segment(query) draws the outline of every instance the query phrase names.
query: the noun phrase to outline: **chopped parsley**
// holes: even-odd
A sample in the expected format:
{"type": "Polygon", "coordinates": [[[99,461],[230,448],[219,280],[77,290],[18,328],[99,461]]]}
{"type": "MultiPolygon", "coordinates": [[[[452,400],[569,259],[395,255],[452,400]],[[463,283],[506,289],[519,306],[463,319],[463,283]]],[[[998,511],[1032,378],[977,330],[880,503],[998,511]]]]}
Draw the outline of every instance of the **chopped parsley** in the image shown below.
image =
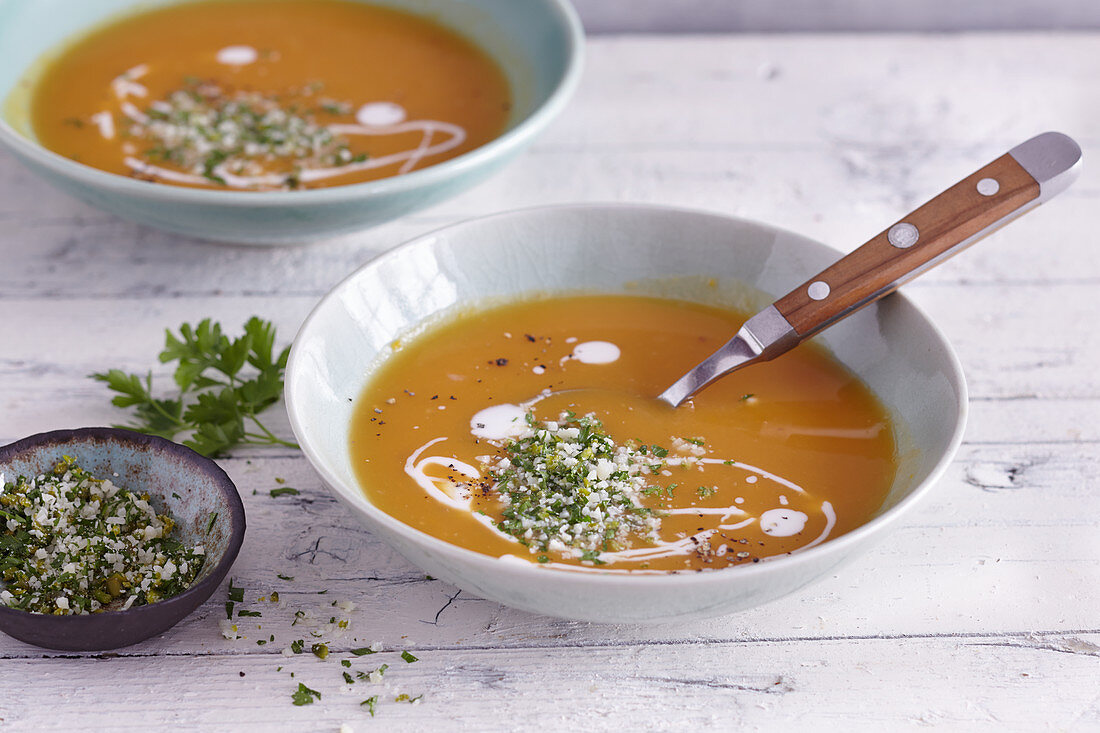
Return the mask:
{"type": "Polygon", "coordinates": [[[360,706],[365,706],[372,717],[375,717],[376,706],[378,702],[378,696],[376,695],[368,698],[364,700],[360,703],[360,706]]]}
{"type": "Polygon", "coordinates": [[[599,559],[599,552],[592,550],[587,550],[582,553],[581,557],[582,561],[590,561],[597,565],[602,565],[607,563],[599,559]]]}
{"type": "Polygon", "coordinates": [[[297,495],[301,493],[298,489],[290,487],[281,487],[270,490],[270,497],[276,497],[284,495],[297,495]]]}
{"type": "Polygon", "coordinates": [[[144,111],[145,119],[129,122],[128,136],[146,145],[140,156],[148,163],[173,166],[221,185],[227,185],[230,176],[258,180],[266,187],[292,189],[301,185],[301,171],[305,169],[340,167],[366,160],[366,153],[352,153],[347,138],[317,120],[316,114],[345,115],[353,110],[349,103],[327,100],[312,108],[304,104],[315,91],[310,87],[279,94],[265,94],[250,90],[227,90],[210,81],[190,78],[184,80],[183,86],[149,105],[144,111]]]}
{"type": "Polygon", "coordinates": [[[176,523],[168,513],[158,514],[147,495],[139,495],[103,479],[96,479],[67,456],[48,472],[35,477],[18,476],[15,481],[0,484],[0,605],[37,613],[57,615],[81,615],[109,609],[123,610],[175,596],[187,589],[203,567],[206,552],[201,544],[189,548],[171,535],[176,523]]]}
{"type": "Polygon", "coordinates": [[[306,687],[303,683],[299,683],[298,688],[292,695],[293,704],[297,706],[312,704],[317,700],[321,700],[321,693],[315,690],[306,687]]]}
{"type": "Polygon", "coordinates": [[[418,658],[406,650],[401,652],[401,658],[407,663],[413,663],[419,661],[418,658]]]}
{"type": "Polygon", "coordinates": [[[499,456],[487,466],[504,506],[498,528],[528,546],[533,553],[554,550],[576,554],[617,548],[625,545],[632,534],[653,538],[657,523],[650,510],[640,504],[651,454],[635,448],[616,445],[599,421],[591,416],[578,417],[566,411],[557,421],[540,422],[528,414],[528,429],[521,435],[502,444],[499,456]]]}
{"type": "Polygon", "coordinates": [[[376,683],[381,682],[386,671],[389,667],[389,665],[383,664],[377,669],[370,672],[357,671],[356,676],[360,679],[364,679],[372,683],[376,683]]]}

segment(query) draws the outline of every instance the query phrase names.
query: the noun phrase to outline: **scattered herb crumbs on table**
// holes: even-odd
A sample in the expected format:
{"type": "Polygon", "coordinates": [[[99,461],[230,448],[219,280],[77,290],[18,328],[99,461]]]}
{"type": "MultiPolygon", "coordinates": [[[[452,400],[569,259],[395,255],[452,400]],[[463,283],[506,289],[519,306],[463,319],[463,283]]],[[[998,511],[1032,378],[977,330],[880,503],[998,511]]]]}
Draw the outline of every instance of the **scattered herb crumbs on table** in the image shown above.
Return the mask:
{"type": "Polygon", "coordinates": [[[289,347],[274,354],[275,326],[254,316],[245,323],[243,335],[233,340],[224,335],[220,324],[204,318],[196,327],[184,322],[180,327],[178,335],[166,330],[165,349],[158,355],[161,363],[178,362],[173,376],[179,393],[174,399],[153,397],[152,371],[143,376],[116,369],[90,375],[93,379],[104,382],[117,394],[111,402],[119,408],[133,408],[133,422],[122,427],[171,439],[185,434],[184,444],[206,456],[222,454],[239,444],[274,445],[298,448],[296,443],[278,438],[256,416],[282,398],[289,347]]]}
{"type": "Polygon", "coordinates": [[[281,488],[270,489],[270,497],[276,497],[284,495],[298,495],[301,493],[298,489],[290,487],[279,487],[281,488]]]}
{"type": "Polygon", "coordinates": [[[119,602],[121,611],[174,596],[187,589],[201,570],[206,555],[202,544],[189,548],[170,535],[176,523],[168,513],[157,514],[148,495],[139,495],[91,475],[67,456],[48,472],[32,478],[21,476],[6,484],[0,475],[0,577],[4,582],[0,604],[36,613],[59,615],[82,615],[101,611],[119,602]]]}
{"type": "MultiPolygon", "coordinates": [[[[328,616],[328,624],[321,623],[325,617],[307,609],[299,609],[293,612],[293,625],[302,622],[308,626],[318,624],[327,633],[321,633],[316,627],[309,630],[311,636],[324,638],[329,633],[338,634],[349,626],[349,620],[328,616]]],[[[375,669],[367,671],[354,669],[352,658],[340,659],[339,671],[341,682],[349,687],[360,682],[381,684],[390,665],[382,664],[375,669]]],[[[298,683],[298,688],[291,693],[292,703],[297,706],[309,705],[322,700],[321,690],[311,688],[302,683],[298,683]]],[[[330,647],[331,641],[318,641],[307,648],[320,661],[325,661],[335,654],[330,647]]],[[[235,580],[231,578],[227,588],[228,599],[227,606],[245,601],[245,588],[235,585],[235,580]]],[[[374,641],[369,646],[349,649],[345,653],[358,657],[383,652],[384,648],[381,642],[374,641]]],[[[292,658],[307,651],[305,639],[296,639],[282,651],[282,656],[292,658]]],[[[224,637],[233,640],[244,638],[237,634],[237,627],[231,620],[221,622],[224,637]]],[[[381,695],[373,695],[360,703],[374,717],[381,699],[381,695]]],[[[357,605],[351,601],[334,600],[328,605],[350,613],[357,605]]],[[[413,697],[407,694],[401,694],[393,699],[398,702],[420,703],[424,695],[413,697]]],[[[278,603],[278,591],[272,591],[269,595],[258,597],[256,602],[272,601],[278,603]]],[[[400,657],[407,663],[419,661],[413,654],[406,650],[400,653],[400,657]]],[[[260,612],[239,608],[237,616],[259,616],[260,612]]],[[[261,647],[276,640],[273,634],[267,639],[259,639],[255,643],[261,647]]],[[[277,673],[285,668],[281,665],[276,668],[277,673]]],[[[291,576],[277,575],[285,580],[291,576]]],[[[293,680],[295,672],[288,673],[293,680]]]]}
{"type": "Polygon", "coordinates": [[[386,672],[390,666],[386,664],[382,664],[380,667],[369,672],[357,671],[356,676],[360,679],[364,679],[372,683],[377,683],[381,682],[386,672]]]}

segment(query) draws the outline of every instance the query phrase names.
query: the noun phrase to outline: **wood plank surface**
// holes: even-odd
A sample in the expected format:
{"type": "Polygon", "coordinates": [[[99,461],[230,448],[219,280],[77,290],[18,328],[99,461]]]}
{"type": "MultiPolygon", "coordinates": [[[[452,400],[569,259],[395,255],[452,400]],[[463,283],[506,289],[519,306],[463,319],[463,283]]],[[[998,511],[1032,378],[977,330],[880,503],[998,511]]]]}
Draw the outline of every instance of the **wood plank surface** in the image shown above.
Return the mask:
{"type": "MultiPolygon", "coordinates": [[[[1100,200],[1100,133],[1100,35],[1081,33],[926,36],[605,36],[591,39],[585,79],[575,101],[533,148],[497,177],[448,202],[372,230],[306,248],[228,247],[183,239],[118,220],[55,192],[0,154],[0,443],[47,429],[117,422],[105,389],[86,375],[109,367],[150,369],[166,328],[209,315],[233,326],[255,313],[274,320],[286,342],[324,291],[372,256],[415,235],[466,217],[537,204],[582,201],[651,202],[726,212],[782,226],[849,251],[940,190],[1035,133],[1054,128],[1076,137],[1085,149],[1085,174],[1068,192],[903,289],[935,320],[958,351],[971,389],[971,416],[963,448],[924,506],[871,552],[794,595],[736,615],[688,624],[611,626],[563,621],[507,609],[430,579],[366,531],[324,489],[304,458],[290,450],[240,450],[221,462],[242,491],[251,527],[232,575],[262,616],[235,641],[222,637],[223,589],[175,630],[111,655],[61,655],[0,637],[0,730],[338,730],[629,730],[1100,730],[1100,341],[1095,332],[1100,263],[1094,228],[1100,200]],[[292,623],[299,609],[325,622],[335,613],[351,622],[327,662],[281,652],[304,632],[292,623]],[[387,651],[353,659],[354,670],[390,664],[382,683],[344,684],[338,659],[375,640],[387,651]],[[298,709],[289,700],[299,681],[323,693],[321,702],[298,709]],[[270,497],[278,478],[301,490],[299,496],[270,497]],[[381,699],[374,719],[358,703],[373,694],[381,699]],[[425,696],[415,705],[393,700],[402,693],[425,696]],[[407,665],[397,654],[406,648],[421,660],[407,665]],[[280,603],[257,600],[277,589],[280,603]]],[[[286,434],[282,411],[270,422],[286,434]]]]}

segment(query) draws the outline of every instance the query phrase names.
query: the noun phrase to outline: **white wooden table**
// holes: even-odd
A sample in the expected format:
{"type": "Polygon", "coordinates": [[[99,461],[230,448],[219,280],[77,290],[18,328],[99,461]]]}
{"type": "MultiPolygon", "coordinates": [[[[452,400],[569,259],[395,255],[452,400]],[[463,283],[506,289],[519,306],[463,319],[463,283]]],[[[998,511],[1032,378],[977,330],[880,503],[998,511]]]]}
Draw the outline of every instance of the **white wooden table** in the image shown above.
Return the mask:
{"type": "MultiPolygon", "coordinates": [[[[0,442],[40,431],[121,421],[104,387],[85,375],[113,366],[141,372],[152,366],[166,327],[211,316],[234,328],[253,313],[275,320],[286,342],[322,293],[371,256],[419,233],[466,217],[535,204],[580,201],[642,201],[684,205],[756,218],[850,249],[920,202],[1032,134],[1054,128],[1076,136],[1085,148],[1086,173],[1066,194],[906,288],[954,342],[968,375],[973,412],[963,448],[926,506],[871,554],[801,592],[755,610],[706,622],[643,627],[590,625],[535,616],[483,601],[425,576],[365,531],[323,488],[303,457],[288,450],[240,451],[220,461],[243,493],[250,529],[232,575],[264,616],[236,642],[221,638],[224,591],[163,637],[106,656],[51,653],[0,636],[0,730],[337,730],[439,730],[892,729],[937,726],[953,730],[1100,730],[1100,429],[1099,248],[1100,153],[1100,35],[971,36],[604,37],[592,40],[585,80],[570,108],[533,149],[495,179],[450,202],[386,226],[317,246],[277,249],[225,247],[181,239],[113,218],[62,196],[0,155],[0,442]],[[297,609],[351,618],[351,629],[324,663],[307,653],[287,660],[279,651],[304,632],[290,624],[297,609]],[[337,652],[373,642],[420,657],[410,665],[391,652],[355,659],[354,670],[390,664],[383,684],[343,684],[337,652]],[[294,708],[290,695],[300,681],[324,694],[319,704],[294,708]],[[303,493],[272,499],[277,476],[303,493]],[[377,693],[381,702],[373,720],[358,703],[377,693]],[[277,589],[284,607],[255,602],[277,589]],[[417,706],[393,701],[400,694],[425,695],[417,706]],[[349,614],[329,606],[334,599],[357,604],[349,614]]],[[[287,434],[284,415],[272,419],[287,434]]]]}

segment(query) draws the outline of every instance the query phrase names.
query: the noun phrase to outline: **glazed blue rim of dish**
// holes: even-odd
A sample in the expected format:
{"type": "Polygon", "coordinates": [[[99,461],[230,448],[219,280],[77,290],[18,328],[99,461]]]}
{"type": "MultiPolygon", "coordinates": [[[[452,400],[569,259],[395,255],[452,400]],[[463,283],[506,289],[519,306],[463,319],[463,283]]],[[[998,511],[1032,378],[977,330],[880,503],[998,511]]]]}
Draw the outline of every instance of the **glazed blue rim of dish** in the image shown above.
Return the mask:
{"type": "Polygon", "coordinates": [[[0,464],[31,448],[46,445],[63,445],[77,438],[103,438],[161,450],[186,460],[188,465],[205,474],[226,498],[230,507],[230,536],[228,545],[218,562],[204,577],[177,595],[153,603],[122,610],[108,610],[93,614],[71,614],[58,616],[34,613],[0,604],[0,619],[24,620],[29,617],[37,619],[50,619],[52,623],[79,624],[81,620],[127,616],[138,617],[147,614],[162,615],[180,605],[187,605],[195,596],[205,593],[204,599],[212,595],[234,562],[242,545],[246,527],[244,507],[238,491],[229,476],[212,460],[186,447],[163,438],[122,429],[102,427],[81,428],[50,431],[32,435],[4,446],[0,447],[0,464]]]}
{"type": "Polygon", "coordinates": [[[365,196],[394,194],[416,189],[420,186],[443,182],[503,158],[520,148],[552,121],[565,105],[579,83],[583,66],[584,32],[579,16],[567,0],[546,0],[557,13],[566,34],[565,69],[543,102],[514,126],[488,142],[457,157],[405,174],[365,182],[295,191],[255,192],[210,190],[158,184],[104,171],[79,163],[54,152],[16,132],[7,121],[0,117],[0,139],[13,149],[60,175],[78,180],[86,185],[111,187],[118,192],[150,199],[193,204],[250,204],[262,208],[283,206],[294,203],[337,203],[357,200],[365,196]]]}
{"type": "MultiPolygon", "coordinates": [[[[839,564],[847,547],[879,534],[902,517],[913,506],[923,500],[943,476],[962,443],[969,411],[968,391],[961,361],[941,328],[912,300],[903,293],[895,291],[888,297],[904,304],[922,318],[931,333],[941,344],[957,383],[959,411],[943,453],[924,479],[896,504],[852,530],[808,550],[769,557],[764,562],[706,571],[675,571],[658,575],[636,575],[575,571],[544,567],[534,563],[509,565],[508,570],[523,573],[540,573],[542,578],[568,577],[572,583],[603,585],[622,585],[703,584],[728,582],[731,577],[768,573],[773,566],[791,567],[832,555],[839,564]]],[[[389,258],[402,256],[403,252],[423,245],[454,229],[533,212],[585,209],[654,210],[735,221],[794,238],[828,252],[833,262],[845,253],[814,239],[771,225],[745,218],[685,207],[645,204],[595,202],[579,204],[558,204],[528,207],[472,218],[444,226],[420,235],[380,254],[359,267],[332,287],[310,312],[298,330],[287,365],[288,376],[294,371],[299,338],[326,305],[363,272],[389,258]]],[[[333,474],[315,451],[299,420],[292,391],[288,390],[285,396],[290,425],[308,461],[336,497],[390,529],[444,556],[454,552],[488,572],[500,568],[499,558],[455,545],[405,523],[375,506],[356,484],[345,493],[345,482],[333,474]]]]}

